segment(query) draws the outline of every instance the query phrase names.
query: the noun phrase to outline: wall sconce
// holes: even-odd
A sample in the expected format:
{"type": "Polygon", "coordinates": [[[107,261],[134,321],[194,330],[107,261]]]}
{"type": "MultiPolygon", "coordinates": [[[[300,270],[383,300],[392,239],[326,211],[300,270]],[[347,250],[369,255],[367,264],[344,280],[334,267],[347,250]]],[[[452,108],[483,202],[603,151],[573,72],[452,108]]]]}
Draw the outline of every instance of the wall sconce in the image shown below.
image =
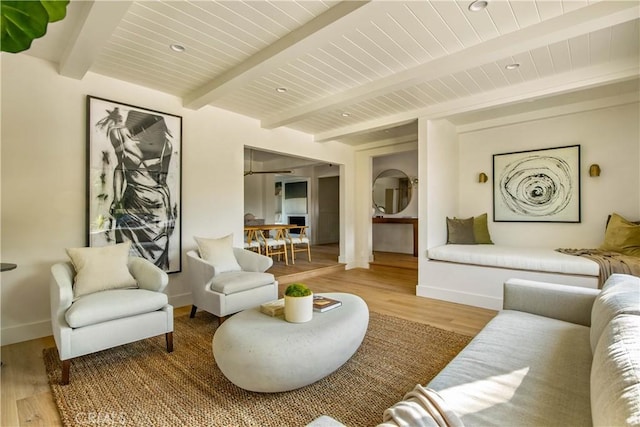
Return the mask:
{"type": "Polygon", "coordinates": [[[599,177],[601,172],[601,169],[599,165],[597,164],[592,164],[589,169],[589,176],[592,177],[599,177]]]}
{"type": "Polygon", "coordinates": [[[483,172],[481,172],[478,176],[478,182],[481,183],[486,183],[488,180],[488,176],[483,172]]]}
{"type": "Polygon", "coordinates": [[[415,177],[411,179],[410,180],[410,181],[413,186],[417,186],[418,184],[418,179],[419,178],[415,177]]]}

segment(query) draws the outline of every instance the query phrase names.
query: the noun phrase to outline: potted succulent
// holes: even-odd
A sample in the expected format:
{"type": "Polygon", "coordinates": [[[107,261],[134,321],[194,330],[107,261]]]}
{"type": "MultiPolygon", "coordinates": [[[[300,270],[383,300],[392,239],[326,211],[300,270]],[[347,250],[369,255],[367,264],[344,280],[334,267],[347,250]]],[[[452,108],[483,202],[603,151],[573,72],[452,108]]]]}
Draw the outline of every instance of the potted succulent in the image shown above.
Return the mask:
{"type": "Polygon", "coordinates": [[[295,283],[287,287],[284,294],[285,304],[284,312],[286,321],[294,323],[302,323],[310,321],[313,315],[313,293],[305,284],[295,283]]]}

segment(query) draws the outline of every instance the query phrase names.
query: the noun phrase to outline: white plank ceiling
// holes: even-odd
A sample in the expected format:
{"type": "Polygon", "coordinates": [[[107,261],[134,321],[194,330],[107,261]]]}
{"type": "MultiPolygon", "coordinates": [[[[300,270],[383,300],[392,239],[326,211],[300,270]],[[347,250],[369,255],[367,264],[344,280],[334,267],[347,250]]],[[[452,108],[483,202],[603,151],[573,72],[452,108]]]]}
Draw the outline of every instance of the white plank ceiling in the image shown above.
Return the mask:
{"type": "Polygon", "coordinates": [[[51,25],[48,34],[25,53],[58,63],[61,74],[80,79],[89,71],[159,90],[182,98],[185,107],[197,110],[208,104],[255,118],[266,128],[285,126],[315,135],[316,141],[339,140],[355,145],[387,137],[391,128],[399,127],[393,134],[406,140],[407,128],[418,117],[449,117],[459,125],[491,109],[504,113],[505,106],[528,105],[533,108],[536,103],[526,102],[599,87],[594,96],[609,96],[606,88],[611,86],[613,95],[619,95],[620,82],[637,82],[623,87],[637,94],[640,29],[640,1],[544,0],[490,0],[486,9],[472,13],[468,7],[471,1],[351,1],[279,1],[71,1],[66,20],[51,25]],[[186,47],[182,54],[169,49],[173,43],[186,47]],[[513,62],[520,65],[515,71],[504,68],[513,62]],[[275,88],[287,88],[283,94],[275,88]]]}

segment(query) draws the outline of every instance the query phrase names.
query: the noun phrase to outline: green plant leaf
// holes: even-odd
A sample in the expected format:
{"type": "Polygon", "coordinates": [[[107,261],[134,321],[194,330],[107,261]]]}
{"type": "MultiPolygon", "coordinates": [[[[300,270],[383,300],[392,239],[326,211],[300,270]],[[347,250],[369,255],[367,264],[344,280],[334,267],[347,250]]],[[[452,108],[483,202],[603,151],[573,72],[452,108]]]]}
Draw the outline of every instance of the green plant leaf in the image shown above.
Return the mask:
{"type": "Polygon", "coordinates": [[[56,22],[62,20],[66,15],[66,10],[69,0],[41,0],[42,5],[47,11],[49,18],[49,22],[56,22]]]}
{"type": "Polygon", "coordinates": [[[15,1],[17,0],[2,0],[0,3],[0,45],[2,51],[13,53],[17,53],[28,49],[34,39],[41,37],[46,33],[48,23],[58,21],[62,19],[66,16],[66,10],[69,0],[15,1]]]}

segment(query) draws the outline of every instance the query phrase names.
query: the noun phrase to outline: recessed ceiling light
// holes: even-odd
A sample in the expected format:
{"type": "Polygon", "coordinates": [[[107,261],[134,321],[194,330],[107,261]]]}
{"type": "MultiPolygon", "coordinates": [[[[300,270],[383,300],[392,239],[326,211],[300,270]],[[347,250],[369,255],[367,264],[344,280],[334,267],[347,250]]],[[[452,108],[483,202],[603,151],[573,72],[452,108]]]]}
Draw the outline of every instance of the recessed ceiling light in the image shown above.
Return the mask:
{"type": "Polygon", "coordinates": [[[512,64],[507,64],[505,67],[505,69],[510,70],[514,70],[518,68],[519,68],[520,64],[518,63],[510,63],[512,64]]]}
{"type": "Polygon", "coordinates": [[[349,117],[352,115],[348,112],[342,112],[341,115],[343,117],[349,117]]]}
{"type": "Polygon", "coordinates": [[[275,90],[276,92],[281,93],[285,93],[287,92],[287,88],[283,87],[277,87],[275,90]]]}
{"type": "Polygon", "coordinates": [[[170,45],[170,49],[176,52],[182,53],[183,52],[186,50],[185,46],[175,43],[170,45]]]}
{"type": "Polygon", "coordinates": [[[476,0],[469,4],[468,9],[473,12],[476,12],[484,10],[488,5],[488,1],[484,0],[476,0]]]}

